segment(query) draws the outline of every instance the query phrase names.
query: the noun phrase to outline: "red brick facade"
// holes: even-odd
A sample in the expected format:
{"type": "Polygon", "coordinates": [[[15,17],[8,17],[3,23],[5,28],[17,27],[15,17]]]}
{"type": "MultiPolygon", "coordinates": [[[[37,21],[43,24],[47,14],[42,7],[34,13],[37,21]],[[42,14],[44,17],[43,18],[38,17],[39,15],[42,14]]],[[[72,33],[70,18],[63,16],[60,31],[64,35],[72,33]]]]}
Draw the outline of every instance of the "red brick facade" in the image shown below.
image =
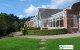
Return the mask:
{"type": "Polygon", "coordinates": [[[72,9],[66,9],[64,15],[65,13],[64,18],[64,26],[67,30],[69,34],[70,33],[80,31],[80,14],[79,16],[80,10],[80,2],[73,4],[71,8],[72,9]],[[73,23],[71,20],[72,20],[73,15],[78,15],[76,16],[77,18],[77,28],[74,28],[72,27],[73,23]]]}

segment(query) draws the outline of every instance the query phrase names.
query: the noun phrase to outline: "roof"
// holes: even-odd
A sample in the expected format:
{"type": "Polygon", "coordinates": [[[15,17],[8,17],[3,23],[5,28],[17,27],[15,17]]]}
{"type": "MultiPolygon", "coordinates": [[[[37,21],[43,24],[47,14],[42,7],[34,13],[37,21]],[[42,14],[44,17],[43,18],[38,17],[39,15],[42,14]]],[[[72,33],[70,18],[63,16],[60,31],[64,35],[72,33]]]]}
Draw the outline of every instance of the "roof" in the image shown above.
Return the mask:
{"type": "Polygon", "coordinates": [[[39,8],[39,12],[38,12],[42,19],[51,17],[51,15],[55,14],[63,10],[61,9],[49,9],[39,8]]]}
{"type": "Polygon", "coordinates": [[[70,10],[72,9],[72,6],[67,6],[69,7],[64,8],[65,11],[67,9],[70,10]]]}
{"type": "Polygon", "coordinates": [[[72,5],[65,8],[64,10],[68,9],[69,10],[80,10],[80,2],[77,2],[72,5]]]}

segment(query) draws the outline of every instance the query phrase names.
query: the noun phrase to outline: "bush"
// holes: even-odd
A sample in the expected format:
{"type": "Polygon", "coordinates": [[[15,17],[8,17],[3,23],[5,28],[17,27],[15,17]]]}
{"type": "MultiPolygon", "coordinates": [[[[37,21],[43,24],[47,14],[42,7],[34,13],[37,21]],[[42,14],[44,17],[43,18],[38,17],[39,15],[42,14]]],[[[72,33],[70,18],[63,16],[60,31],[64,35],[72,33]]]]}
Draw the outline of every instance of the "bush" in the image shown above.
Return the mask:
{"type": "Polygon", "coordinates": [[[23,35],[26,35],[27,33],[27,31],[26,30],[22,30],[23,35]]]}
{"type": "Polygon", "coordinates": [[[66,34],[67,33],[67,29],[53,29],[51,30],[25,30],[21,31],[24,33],[22,34],[34,35],[55,35],[62,34],[66,34]]]}
{"type": "Polygon", "coordinates": [[[0,37],[4,36],[4,29],[1,29],[0,32],[0,37]]]}

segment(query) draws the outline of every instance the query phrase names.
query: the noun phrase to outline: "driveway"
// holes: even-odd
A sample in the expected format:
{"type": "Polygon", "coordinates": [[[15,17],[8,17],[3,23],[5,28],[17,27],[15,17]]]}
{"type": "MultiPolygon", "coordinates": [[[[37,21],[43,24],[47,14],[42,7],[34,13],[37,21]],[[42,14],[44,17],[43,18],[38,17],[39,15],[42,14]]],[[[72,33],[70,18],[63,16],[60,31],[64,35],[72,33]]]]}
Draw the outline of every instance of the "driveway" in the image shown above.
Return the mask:
{"type": "Polygon", "coordinates": [[[71,33],[73,34],[68,34],[56,35],[48,35],[50,36],[46,35],[48,36],[44,36],[32,35],[28,35],[20,36],[18,37],[28,38],[41,39],[52,39],[65,38],[76,37],[80,37],[80,33],[71,33]]]}

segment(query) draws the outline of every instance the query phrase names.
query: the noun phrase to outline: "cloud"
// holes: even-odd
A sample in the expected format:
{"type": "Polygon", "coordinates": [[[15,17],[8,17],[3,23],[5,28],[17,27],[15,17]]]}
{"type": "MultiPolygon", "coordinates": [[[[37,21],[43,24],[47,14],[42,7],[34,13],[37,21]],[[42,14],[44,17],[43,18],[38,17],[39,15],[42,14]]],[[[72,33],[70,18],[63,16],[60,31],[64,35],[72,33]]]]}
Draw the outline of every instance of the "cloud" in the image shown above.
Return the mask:
{"type": "Polygon", "coordinates": [[[27,1],[25,0],[19,0],[23,2],[23,1],[27,1]]]}
{"type": "Polygon", "coordinates": [[[68,4],[72,4],[78,1],[79,0],[51,0],[51,2],[50,6],[53,7],[54,5],[54,7],[58,8],[60,6],[68,4]],[[53,6],[51,6],[52,4],[53,6]]]}
{"type": "Polygon", "coordinates": [[[38,8],[45,8],[56,9],[60,7],[58,6],[62,6],[68,4],[72,4],[78,1],[74,0],[51,0],[51,3],[47,5],[43,5],[36,7],[35,6],[31,4],[29,7],[24,10],[24,12],[25,12],[27,16],[36,15],[38,12],[38,8]]]}
{"type": "Polygon", "coordinates": [[[38,12],[38,8],[47,8],[45,7],[47,6],[43,5],[40,7],[36,7],[31,4],[30,7],[27,8],[23,11],[25,12],[27,16],[34,15],[36,15],[38,12]]]}
{"type": "Polygon", "coordinates": [[[30,7],[25,9],[24,11],[28,16],[31,15],[35,15],[33,14],[37,13],[37,8],[31,4],[30,7]]]}

